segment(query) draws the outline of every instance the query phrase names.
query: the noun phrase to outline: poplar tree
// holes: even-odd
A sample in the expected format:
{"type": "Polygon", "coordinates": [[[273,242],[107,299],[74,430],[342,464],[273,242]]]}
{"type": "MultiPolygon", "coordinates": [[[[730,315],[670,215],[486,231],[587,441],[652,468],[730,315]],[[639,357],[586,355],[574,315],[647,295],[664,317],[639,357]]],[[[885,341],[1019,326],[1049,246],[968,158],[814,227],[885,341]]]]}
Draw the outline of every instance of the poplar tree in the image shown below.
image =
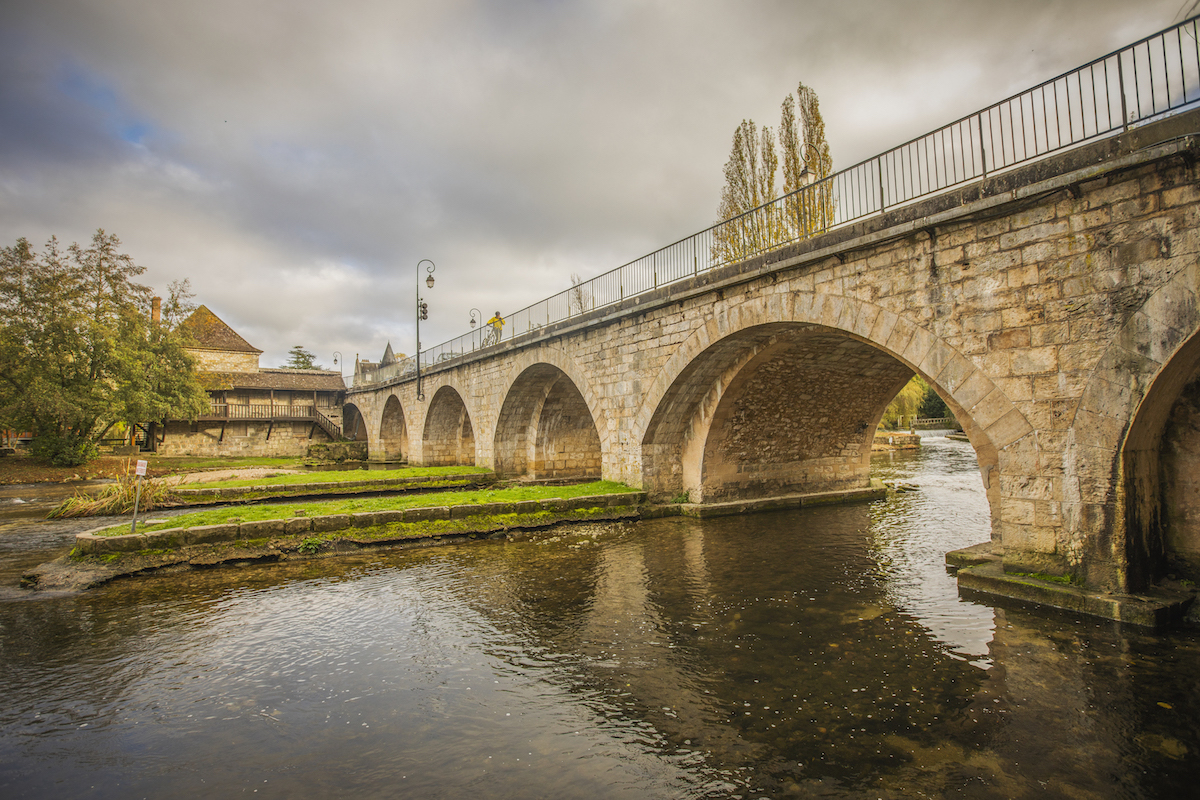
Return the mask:
{"type": "Polygon", "coordinates": [[[790,93],[782,103],[777,152],[775,138],[769,126],[759,133],[753,120],[744,120],[735,131],[730,156],[724,167],[725,183],[717,212],[721,220],[714,233],[712,258],[719,263],[728,263],[746,259],[794,240],[809,237],[833,224],[834,200],[827,178],[832,174],[832,160],[815,91],[801,83],[794,98],[790,93]],[[786,201],[760,208],[778,199],[776,180],[781,171],[783,180],[782,193],[786,201]]]}

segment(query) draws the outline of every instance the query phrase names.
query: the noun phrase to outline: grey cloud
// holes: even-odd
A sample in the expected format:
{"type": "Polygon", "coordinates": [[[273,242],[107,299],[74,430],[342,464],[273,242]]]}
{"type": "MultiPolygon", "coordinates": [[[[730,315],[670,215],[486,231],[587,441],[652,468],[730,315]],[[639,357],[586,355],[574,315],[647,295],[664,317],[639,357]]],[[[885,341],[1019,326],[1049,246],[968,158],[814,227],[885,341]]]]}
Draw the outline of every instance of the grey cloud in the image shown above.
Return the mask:
{"type": "Polygon", "coordinates": [[[0,231],[9,242],[18,236],[84,239],[100,225],[117,233],[157,286],[190,275],[198,296],[277,363],[299,342],[328,362],[334,349],[376,359],[389,338],[397,350],[411,351],[415,264],[428,256],[439,264],[424,341],[428,345],[465,331],[470,307],[516,309],[568,286],[571,272],[594,275],[712,223],[732,130],[743,117],[774,126],[782,99],[801,79],[819,91],[837,166],[847,165],[1169,23],[1179,7],[1163,0],[1131,4],[1117,0],[906,2],[491,2],[216,2],[193,4],[116,0],[101,2],[10,3],[4,22],[13,46],[0,54],[0,231]],[[63,88],[63,69],[74,69],[83,86],[112,94],[99,103],[63,88]]]}

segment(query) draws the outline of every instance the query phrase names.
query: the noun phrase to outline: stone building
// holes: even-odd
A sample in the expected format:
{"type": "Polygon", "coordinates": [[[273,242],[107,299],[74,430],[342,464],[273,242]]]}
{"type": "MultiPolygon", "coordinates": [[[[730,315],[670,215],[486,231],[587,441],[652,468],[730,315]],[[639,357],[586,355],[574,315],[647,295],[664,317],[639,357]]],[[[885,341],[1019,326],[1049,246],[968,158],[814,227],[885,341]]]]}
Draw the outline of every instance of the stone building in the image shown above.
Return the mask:
{"type": "Polygon", "coordinates": [[[152,427],[151,445],[159,454],[180,455],[303,456],[312,444],[340,440],[345,387],[341,374],[335,371],[259,367],[260,352],[202,304],[182,325],[190,333],[192,342],[187,351],[196,359],[200,378],[210,397],[210,409],[195,422],[174,420],[152,427]]]}

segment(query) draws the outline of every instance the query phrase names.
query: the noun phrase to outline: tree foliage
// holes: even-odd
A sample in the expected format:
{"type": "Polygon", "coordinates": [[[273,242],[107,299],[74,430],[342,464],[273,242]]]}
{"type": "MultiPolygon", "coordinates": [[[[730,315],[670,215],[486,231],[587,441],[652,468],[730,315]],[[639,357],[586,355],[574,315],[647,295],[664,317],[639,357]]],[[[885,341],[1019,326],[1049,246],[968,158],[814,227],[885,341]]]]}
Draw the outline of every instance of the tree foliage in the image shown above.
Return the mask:
{"type": "Polygon", "coordinates": [[[888,406],[881,422],[885,427],[894,428],[913,418],[932,418],[953,417],[952,412],[933,387],[919,376],[915,376],[906,384],[888,406]]]}
{"type": "Polygon", "coordinates": [[[948,417],[953,418],[954,414],[946,403],[937,393],[932,386],[928,386],[925,394],[921,402],[917,413],[920,418],[941,418],[948,417]]]}
{"type": "Polygon", "coordinates": [[[285,368],[299,369],[311,369],[320,370],[324,367],[315,363],[315,355],[306,349],[301,345],[297,344],[289,350],[289,359],[284,365],[285,368]]]}
{"type": "Polygon", "coordinates": [[[743,120],[734,133],[730,156],[724,167],[725,180],[718,210],[722,222],[715,231],[712,256],[719,264],[740,261],[792,241],[808,237],[832,225],[835,207],[831,187],[826,179],[832,174],[833,164],[816,93],[801,82],[795,96],[789,94],[782,103],[778,140],[772,130],[765,125],[760,131],[752,120],[743,120]],[[778,177],[782,177],[782,196],[776,189],[778,177]],[[786,200],[763,208],[783,196],[786,200]]]}
{"type": "Polygon", "coordinates": [[[115,424],[195,417],[207,407],[207,397],[195,377],[194,365],[175,326],[190,298],[187,282],[172,284],[167,320],[156,324],[150,320],[151,290],[133,279],[145,271],[119,250],[119,239],[98,229],[87,248],[74,243],[64,251],[53,237],[40,254],[23,237],[10,247],[0,248],[0,426],[28,429],[35,434],[35,451],[58,465],[79,465],[95,455],[97,443],[115,424]]]}
{"type": "Polygon", "coordinates": [[[895,428],[916,416],[919,407],[929,387],[927,383],[919,376],[914,375],[912,379],[903,387],[887,407],[883,416],[882,423],[886,428],[895,428]]]}

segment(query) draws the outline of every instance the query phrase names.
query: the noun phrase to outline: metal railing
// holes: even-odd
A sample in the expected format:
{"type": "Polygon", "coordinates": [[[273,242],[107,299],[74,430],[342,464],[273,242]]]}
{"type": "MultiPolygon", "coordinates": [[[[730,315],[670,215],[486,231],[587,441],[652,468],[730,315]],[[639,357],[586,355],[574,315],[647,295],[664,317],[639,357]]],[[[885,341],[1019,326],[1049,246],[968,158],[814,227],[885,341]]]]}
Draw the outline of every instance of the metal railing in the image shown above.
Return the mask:
{"type": "MultiPolygon", "coordinates": [[[[502,338],[509,340],[538,332],[541,328],[625,300],[715,268],[742,261],[893,208],[950,189],[1163,116],[1200,102],[1200,51],[1197,46],[1198,17],[1194,17],[860,163],[813,182],[788,195],[730,219],[508,315],[502,338]]],[[[488,332],[481,328],[420,352],[422,370],[486,348],[488,332]]],[[[365,372],[360,383],[374,383],[404,376],[404,369],[365,372]]]]}
{"type": "Polygon", "coordinates": [[[959,426],[955,417],[951,416],[946,417],[928,418],[914,418],[911,423],[913,428],[926,430],[950,427],[958,428],[959,426]]]}

